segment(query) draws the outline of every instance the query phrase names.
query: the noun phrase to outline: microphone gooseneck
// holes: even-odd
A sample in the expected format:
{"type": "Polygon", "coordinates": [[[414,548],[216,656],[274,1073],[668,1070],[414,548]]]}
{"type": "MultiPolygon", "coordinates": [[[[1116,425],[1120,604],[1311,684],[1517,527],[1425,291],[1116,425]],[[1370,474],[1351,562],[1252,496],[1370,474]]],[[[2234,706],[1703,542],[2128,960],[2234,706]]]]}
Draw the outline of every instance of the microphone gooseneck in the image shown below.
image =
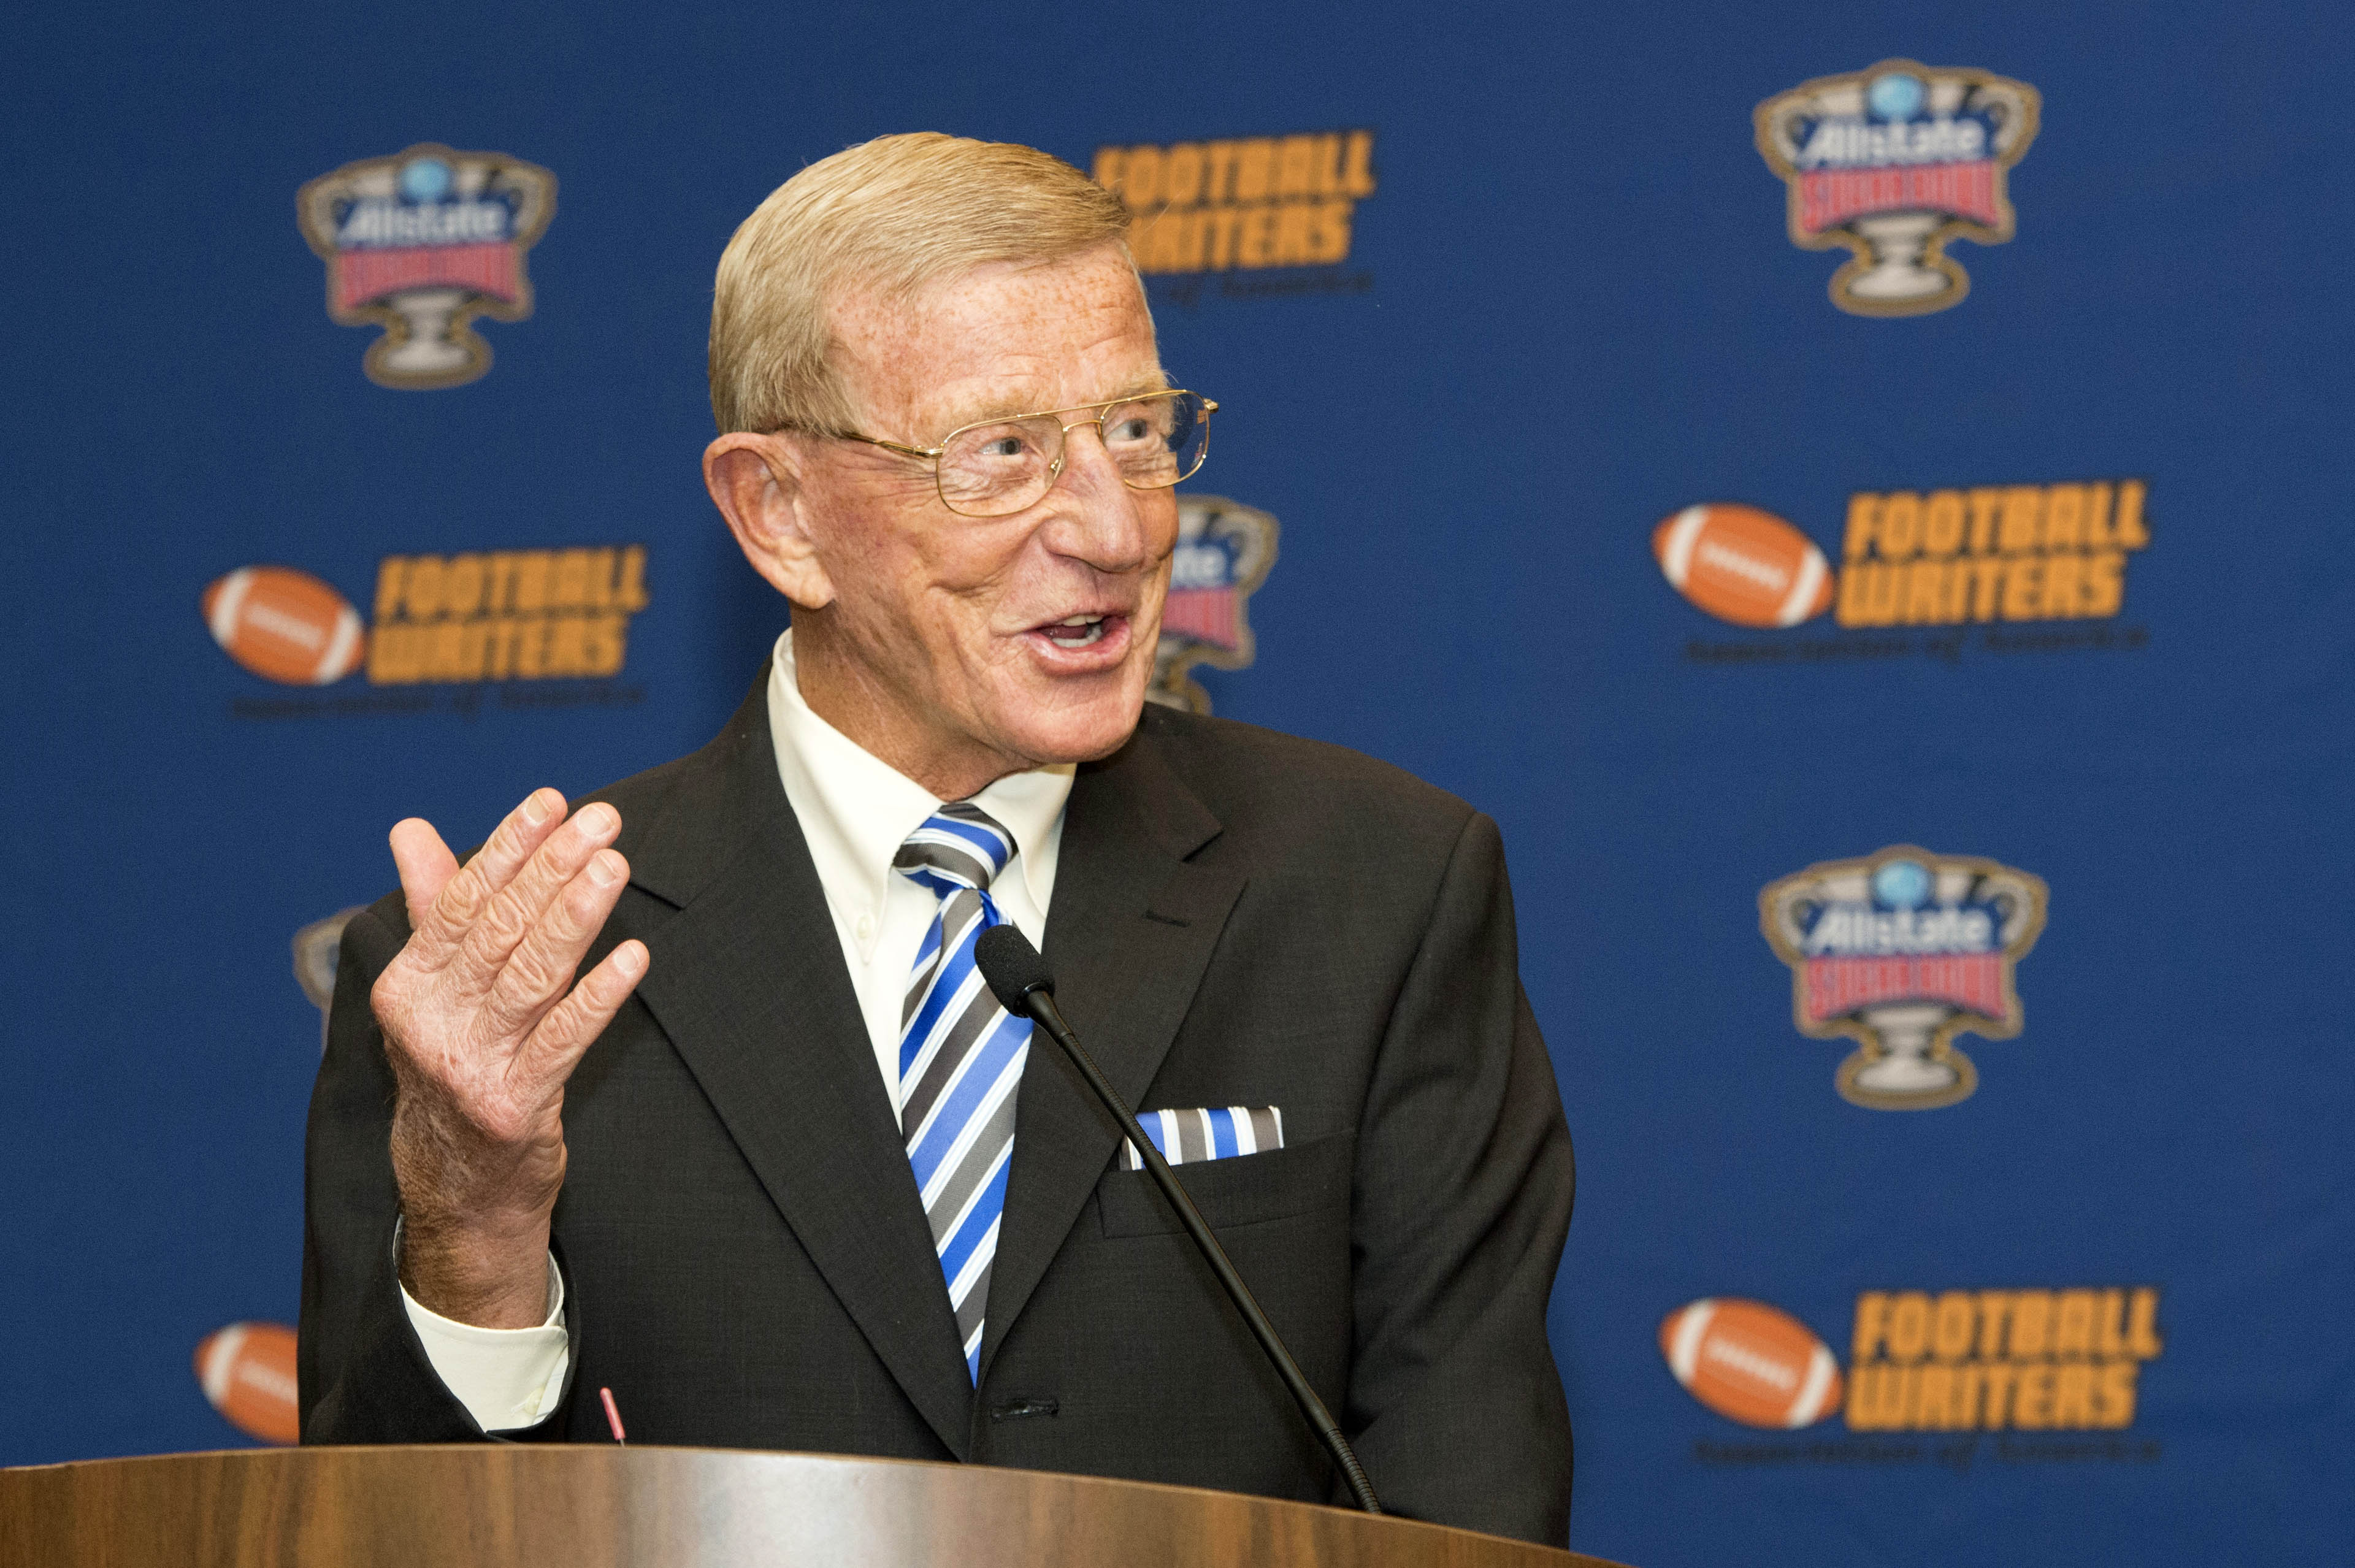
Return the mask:
{"type": "Polygon", "coordinates": [[[1140,1159],[1262,1348],[1309,1424],[1333,1457],[1359,1509],[1371,1515],[1383,1511],[1354,1450],[1268,1319],[1158,1148],[1145,1133],[1135,1115],[1082,1047],[1053,1000],[1053,977],[1041,955],[1014,925],[1003,923],[982,933],[976,940],[974,961],[996,997],[1010,1014],[1029,1018],[1055,1041],[1138,1152],[1140,1159]]]}

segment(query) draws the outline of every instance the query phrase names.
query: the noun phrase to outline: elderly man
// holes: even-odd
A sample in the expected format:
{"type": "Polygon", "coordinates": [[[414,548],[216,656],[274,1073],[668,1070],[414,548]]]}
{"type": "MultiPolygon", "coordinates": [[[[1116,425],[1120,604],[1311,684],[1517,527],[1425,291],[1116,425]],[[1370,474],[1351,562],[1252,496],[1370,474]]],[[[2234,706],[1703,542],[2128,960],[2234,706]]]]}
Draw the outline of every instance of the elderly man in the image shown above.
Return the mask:
{"type": "Polygon", "coordinates": [[[812,165],[772,195],[732,238],[716,283],[706,485],[752,566],[792,603],[792,624],[737,717],[707,748],[578,803],[537,791],[463,864],[422,820],[391,830],[401,889],[351,923],[310,1124],[301,1378],[306,1442],[603,1439],[609,1386],[637,1440],[974,1461],[1178,1482],[1318,1500],[1341,1497],[1327,1460],[1108,1117],[972,974],[976,933],[1009,920],[1044,947],[1068,1016],[1158,1142],[1398,1512],[1537,1540],[1565,1539],[1571,1460],[1566,1409],[1543,1325],[1572,1201],[1571,1150],[1553,1075],[1517,975],[1513,913],[1496,827],[1462,803],[1354,752],[1144,705],[1178,530],[1173,486],[1201,464],[1213,403],[1166,379],[1117,199],[1033,149],[914,134],[880,139],[812,165]]]}

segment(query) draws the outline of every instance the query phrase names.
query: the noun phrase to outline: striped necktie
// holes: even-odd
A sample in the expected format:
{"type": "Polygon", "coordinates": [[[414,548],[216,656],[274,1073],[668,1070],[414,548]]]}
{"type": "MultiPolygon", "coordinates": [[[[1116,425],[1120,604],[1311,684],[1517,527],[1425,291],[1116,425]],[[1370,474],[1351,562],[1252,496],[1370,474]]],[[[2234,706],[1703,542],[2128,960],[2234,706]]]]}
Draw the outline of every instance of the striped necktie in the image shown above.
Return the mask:
{"type": "Polygon", "coordinates": [[[1013,1019],[998,1003],[974,965],[978,933],[1004,920],[986,891],[1015,853],[1011,834],[969,801],[943,805],[910,837],[894,858],[894,869],[937,895],[940,907],[917,958],[904,1004],[898,1072],[903,1136],[945,1280],[969,1375],[976,1379],[989,1278],[1003,1209],[1015,1126],[1017,1094],[1031,1031],[1030,1021],[1013,1019]]]}

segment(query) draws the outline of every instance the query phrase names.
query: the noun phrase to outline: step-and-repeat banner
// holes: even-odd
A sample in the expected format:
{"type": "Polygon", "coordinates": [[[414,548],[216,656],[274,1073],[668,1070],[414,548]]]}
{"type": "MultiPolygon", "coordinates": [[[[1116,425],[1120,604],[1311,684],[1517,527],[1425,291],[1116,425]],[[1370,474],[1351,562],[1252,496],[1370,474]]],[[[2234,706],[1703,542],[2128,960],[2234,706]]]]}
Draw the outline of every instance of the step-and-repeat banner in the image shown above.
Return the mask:
{"type": "Polygon", "coordinates": [[[1704,8],[1014,10],[922,5],[495,18],[444,5],[365,16],[59,15],[11,48],[5,581],[7,1032],[0,1060],[0,1463],[286,1441],[291,1434],[302,1124],[344,919],[393,885],[385,828],[413,813],[469,841],[536,784],[580,793],[697,746],[733,708],[785,616],[731,546],[698,485],[710,272],[735,222],[797,167],[872,133],[930,127],[1046,146],[1123,195],[1172,373],[1220,400],[1218,449],[1188,496],[1154,698],[1360,747],[1456,791],[1501,820],[1516,879],[1525,977],[1558,1065],[1582,1182],[1550,1326],[1578,1426],[1575,1545],[1643,1564],[2342,1562],[2355,1550],[2355,1074],[2345,1019],[2355,663],[2350,621],[2349,29],[2328,9],[1977,7],[1951,16],[1704,8]]]}

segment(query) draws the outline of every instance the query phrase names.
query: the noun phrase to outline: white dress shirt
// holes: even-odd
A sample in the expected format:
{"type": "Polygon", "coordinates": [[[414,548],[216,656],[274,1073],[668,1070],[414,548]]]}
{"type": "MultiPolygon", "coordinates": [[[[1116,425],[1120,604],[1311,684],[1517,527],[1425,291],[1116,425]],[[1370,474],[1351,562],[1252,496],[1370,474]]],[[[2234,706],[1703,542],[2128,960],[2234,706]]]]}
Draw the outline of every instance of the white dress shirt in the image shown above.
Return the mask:
{"type": "MultiPolygon", "coordinates": [[[[766,698],[779,776],[815,862],[887,1095],[895,1109],[902,1103],[898,1064],[900,1014],[917,954],[938,910],[936,896],[890,867],[904,840],[943,802],[843,735],[808,707],[798,687],[789,629],[776,643],[766,698]]],[[[517,1429],[546,1419],[562,1391],[569,1355],[560,1275],[550,1261],[549,1319],[538,1328],[504,1330],[471,1327],[439,1316],[403,1292],[407,1312],[435,1371],[486,1432],[517,1429]]],[[[1041,946],[1057,868],[1063,814],[1076,769],[1067,764],[1018,773],[994,782],[971,798],[1013,835],[1017,854],[990,889],[1000,912],[1041,946]]]]}

